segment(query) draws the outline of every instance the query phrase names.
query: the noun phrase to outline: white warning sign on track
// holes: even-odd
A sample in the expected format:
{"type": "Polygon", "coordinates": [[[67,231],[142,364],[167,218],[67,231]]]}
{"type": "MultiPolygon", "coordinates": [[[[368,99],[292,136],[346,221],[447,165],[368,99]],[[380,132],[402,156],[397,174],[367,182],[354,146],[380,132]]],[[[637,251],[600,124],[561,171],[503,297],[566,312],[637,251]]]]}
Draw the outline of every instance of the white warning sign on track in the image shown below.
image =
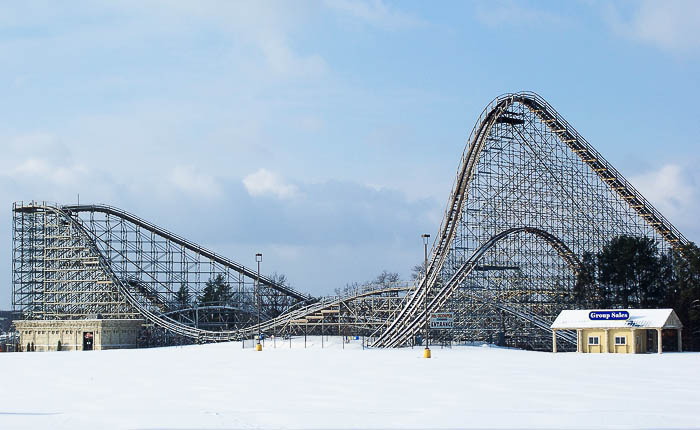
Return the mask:
{"type": "Polygon", "coordinates": [[[442,312],[438,313],[430,313],[430,328],[437,329],[444,329],[453,328],[454,322],[454,312],[442,312]]]}

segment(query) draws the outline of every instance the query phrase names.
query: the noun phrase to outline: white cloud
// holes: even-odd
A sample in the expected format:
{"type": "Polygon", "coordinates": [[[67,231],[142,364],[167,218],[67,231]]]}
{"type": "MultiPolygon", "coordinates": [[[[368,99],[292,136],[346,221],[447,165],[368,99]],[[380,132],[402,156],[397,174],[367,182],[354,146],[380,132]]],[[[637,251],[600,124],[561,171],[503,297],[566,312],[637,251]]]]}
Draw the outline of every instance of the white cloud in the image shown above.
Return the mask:
{"type": "Polygon", "coordinates": [[[339,0],[326,0],[325,3],[328,7],[344,13],[369,24],[380,28],[389,29],[411,28],[426,25],[423,21],[417,18],[395,9],[389,6],[381,0],[363,1],[339,0]]]}
{"type": "Polygon", "coordinates": [[[213,176],[200,172],[192,166],[179,166],[171,170],[169,177],[170,182],[180,190],[195,196],[214,197],[219,197],[222,193],[222,188],[213,176]]]}
{"type": "Polygon", "coordinates": [[[17,135],[3,136],[1,138],[4,144],[3,161],[7,164],[6,169],[19,164],[24,160],[33,159],[41,159],[53,164],[65,164],[71,157],[70,152],[66,146],[59,141],[59,138],[53,134],[42,131],[33,131],[26,133],[17,135]]]}
{"type": "Polygon", "coordinates": [[[657,170],[630,178],[631,183],[658,209],[675,224],[685,232],[689,229],[698,230],[695,226],[697,217],[700,210],[700,204],[697,203],[700,198],[696,185],[696,180],[693,176],[692,172],[678,165],[668,163],[657,170]]]}
{"type": "Polygon", "coordinates": [[[16,167],[11,170],[11,176],[27,180],[32,180],[45,181],[52,185],[61,186],[70,186],[77,185],[85,181],[89,174],[88,170],[85,166],[77,165],[65,166],[54,164],[46,160],[37,158],[31,158],[19,163],[16,167]]]}
{"type": "Polygon", "coordinates": [[[257,171],[247,176],[243,179],[243,183],[246,189],[251,196],[258,196],[270,194],[282,199],[287,199],[295,197],[298,192],[297,186],[285,183],[280,176],[263,168],[257,171]]]}
{"type": "Polygon", "coordinates": [[[630,39],[650,44],[671,52],[680,53],[700,52],[700,1],[694,0],[680,0],[666,1],[646,0],[640,3],[633,3],[640,5],[625,16],[615,6],[609,6],[607,13],[608,22],[614,31],[630,39]]]}

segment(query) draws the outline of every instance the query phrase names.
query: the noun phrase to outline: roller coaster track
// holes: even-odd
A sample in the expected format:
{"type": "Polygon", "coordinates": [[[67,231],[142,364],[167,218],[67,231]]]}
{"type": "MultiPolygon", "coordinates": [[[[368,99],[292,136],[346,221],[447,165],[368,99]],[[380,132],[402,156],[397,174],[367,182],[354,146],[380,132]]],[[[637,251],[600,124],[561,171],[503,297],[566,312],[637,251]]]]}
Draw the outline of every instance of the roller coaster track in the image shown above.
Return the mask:
{"type": "MultiPolygon", "coordinates": [[[[93,236],[82,223],[70,214],[80,211],[103,211],[120,217],[180,244],[224,265],[256,277],[257,273],[203,248],[198,246],[123,211],[105,206],[59,206],[30,204],[16,207],[15,211],[22,212],[46,211],[53,213],[65,222],[70,224],[78,234],[84,247],[88,249],[89,259],[95,260],[105,278],[98,281],[103,285],[108,284],[116,286],[120,295],[147,321],[174,334],[204,342],[216,342],[242,339],[256,334],[259,330],[265,332],[333,307],[369,296],[402,292],[410,289],[405,287],[392,287],[363,291],[345,296],[314,300],[268,278],[260,277],[261,282],[284,293],[304,300],[298,302],[297,307],[281,315],[247,327],[234,330],[213,331],[190,326],[174,319],[170,316],[180,311],[162,311],[165,305],[156,293],[150,290],[148,286],[131,279],[122,279],[117,275],[103,252],[99,249],[93,236]],[[135,294],[139,295],[154,306],[147,306],[135,294]]],[[[216,309],[241,310],[230,306],[203,306],[199,309],[216,309]]]]}
{"type": "MultiPolygon", "coordinates": [[[[579,272],[580,264],[577,258],[564,243],[549,233],[537,228],[527,227],[520,227],[506,230],[494,236],[475,251],[472,255],[439,290],[429,301],[426,310],[423,306],[425,295],[429,290],[422,288],[417,290],[397,317],[389,326],[375,341],[374,346],[389,347],[395,347],[407,342],[409,338],[419,332],[426,319],[426,311],[430,313],[439,310],[464,280],[475,268],[485,253],[501,240],[511,235],[521,233],[533,234],[542,238],[559,254],[574,272],[579,272]]],[[[542,329],[549,329],[550,323],[536,316],[499,303],[490,303],[496,307],[517,317],[524,319],[542,329]]],[[[568,334],[561,336],[567,341],[571,340],[568,334]]],[[[576,341],[574,336],[572,342],[576,341]]],[[[484,300],[477,297],[478,300],[484,300]]]]}
{"type": "MultiPolygon", "coordinates": [[[[161,236],[175,243],[237,272],[254,279],[258,277],[257,273],[253,270],[191,242],[167,230],[157,226],[123,210],[111,206],[103,205],[67,205],[61,207],[67,214],[83,212],[100,212],[106,214],[117,216],[151,232],[161,236]]],[[[312,301],[313,297],[295,290],[285,285],[281,285],[268,277],[260,274],[259,279],[260,284],[268,286],[295,299],[303,301],[312,301]]]]}
{"type": "Polygon", "coordinates": [[[149,287],[149,286],[142,283],[137,280],[126,280],[125,285],[133,290],[138,292],[163,312],[167,312],[167,305],[158,294],[149,287]]]}
{"type": "Polygon", "coordinates": [[[154,312],[143,306],[140,301],[136,298],[127,282],[121,279],[115,274],[105,256],[97,247],[95,241],[91,239],[89,233],[84,226],[62,209],[56,207],[44,206],[40,209],[53,212],[60,216],[65,220],[72,224],[75,229],[79,231],[84,240],[84,242],[90,250],[93,257],[97,256],[98,263],[103,272],[107,275],[109,279],[102,282],[110,282],[118,288],[119,292],[127,301],[132,306],[148,321],[177,335],[209,341],[219,341],[230,340],[237,337],[237,333],[208,331],[190,327],[172,319],[165,315],[154,312]]]}
{"type": "MultiPolygon", "coordinates": [[[[337,297],[325,298],[317,302],[288,312],[275,318],[265,321],[260,324],[260,330],[266,332],[276,328],[284,326],[295,320],[302,320],[309,316],[319,313],[324,310],[335,308],[342,304],[348,303],[362,298],[381,295],[389,293],[398,293],[412,290],[412,287],[389,287],[387,288],[380,288],[337,297]]],[[[256,325],[242,330],[243,336],[250,336],[258,332],[258,326],[256,325]]]]}
{"type": "MultiPolygon", "coordinates": [[[[398,346],[415,332],[425,314],[420,305],[424,296],[435,287],[446,261],[462,218],[470,184],[476,172],[476,168],[491,131],[496,124],[522,124],[522,120],[513,116],[509,109],[516,103],[522,104],[537,117],[612,190],[650,226],[674,248],[679,249],[688,243],[687,239],[647,200],[547,102],[537,94],[529,92],[502,95],[493,100],[485,109],[471,134],[469,141],[461,157],[460,164],[438,233],[431,249],[431,257],[428,264],[427,273],[400,314],[377,339],[374,345],[384,347],[398,346]]],[[[429,311],[438,310],[450,296],[458,284],[471,273],[480,257],[500,239],[514,231],[510,230],[498,234],[474,252],[430,302],[429,311]]],[[[540,231],[533,230],[529,232],[540,235],[553,245],[562,257],[567,258],[560,252],[567,246],[555,238],[549,238],[540,231]]],[[[539,327],[549,329],[545,324],[535,323],[534,316],[519,315],[510,309],[505,309],[501,306],[503,310],[529,321],[539,327]]]]}
{"type": "MultiPolygon", "coordinates": [[[[16,207],[15,212],[33,212],[40,211],[51,212],[64,222],[70,224],[79,235],[82,243],[89,251],[89,258],[98,264],[104,278],[98,280],[99,285],[115,285],[121,297],[147,321],[174,334],[206,342],[213,342],[240,339],[242,335],[242,330],[222,331],[213,331],[192,327],[170,318],[169,312],[165,312],[165,306],[160,297],[146,285],[132,279],[123,279],[115,273],[109,261],[98,247],[96,241],[84,225],[75,217],[71,216],[71,212],[96,210],[108,212],[128,220],[154,233],[161,235],[178,244],[203,255],[218,263],[250,276],[258,277],[256,273],[240,265],[157,227],[123,211],[103,206],[72,206],[68,209],[59,206],[30,204],[16,207]],[[150,305],[145,306],[144,301],[150,305]]],[[[267,277],[260,276],[260,283],[294,297],[303,299],[303,303],[312,302],[311,298],[287,287],[276,283],[267,277]]]]}

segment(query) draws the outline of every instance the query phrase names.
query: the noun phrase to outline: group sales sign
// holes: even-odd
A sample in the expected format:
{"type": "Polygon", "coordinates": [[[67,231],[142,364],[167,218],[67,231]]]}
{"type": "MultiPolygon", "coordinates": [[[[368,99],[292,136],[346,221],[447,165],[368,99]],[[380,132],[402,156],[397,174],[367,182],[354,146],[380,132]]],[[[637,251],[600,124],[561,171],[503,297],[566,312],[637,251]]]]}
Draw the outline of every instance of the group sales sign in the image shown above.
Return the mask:
{"type": "Polygon", "coordinates": [[[629,312],[625,311],[590,311],[589,314],[589,320],[628,320],[630,317],[629,312]]]}

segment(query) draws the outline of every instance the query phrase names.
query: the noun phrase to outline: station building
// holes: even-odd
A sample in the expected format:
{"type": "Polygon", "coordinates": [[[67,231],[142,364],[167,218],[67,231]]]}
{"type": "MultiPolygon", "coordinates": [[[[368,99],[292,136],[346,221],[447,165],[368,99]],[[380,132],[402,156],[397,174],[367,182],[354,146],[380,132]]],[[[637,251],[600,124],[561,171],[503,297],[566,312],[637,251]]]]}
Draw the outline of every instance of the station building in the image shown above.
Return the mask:
{"type": "Polygon", "coordinates": [[[682,351],[681,331],[683,326],[673,309],[616,309],[614,310],[563,310],[552,324],[551,328],[553,333],[553,352],[557,352],[556,342],[557,336],[557,330],[576,330],[577,352],[586,353],[644,353],[653,352],[662,353],[664,337],[676,335],[678,352],[682,351]]]}
{"type": "Polygon", "coordinates": [[[144,321],[131,319],[86,319],[82,320],[15,320],[14,324],[20,335],[19,351],[75,351],[100,350],[126,348],[135,348],[138,336],[144,321]]]}

